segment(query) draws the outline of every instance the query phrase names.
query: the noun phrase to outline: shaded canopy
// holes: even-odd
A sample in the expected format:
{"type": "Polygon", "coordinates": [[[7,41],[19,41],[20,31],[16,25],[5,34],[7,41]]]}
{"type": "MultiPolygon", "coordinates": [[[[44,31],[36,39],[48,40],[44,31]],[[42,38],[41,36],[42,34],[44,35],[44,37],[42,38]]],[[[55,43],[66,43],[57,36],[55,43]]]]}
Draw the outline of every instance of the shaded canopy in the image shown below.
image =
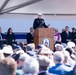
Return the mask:
{"type": "Polygon", "coordinates": [[[39,13],[50,14],[76,14],[76,0],[0,0],[0,14],[5,14],[6,13],[10,14],[14,13],[15,14],[35,14],[39,13]]]}

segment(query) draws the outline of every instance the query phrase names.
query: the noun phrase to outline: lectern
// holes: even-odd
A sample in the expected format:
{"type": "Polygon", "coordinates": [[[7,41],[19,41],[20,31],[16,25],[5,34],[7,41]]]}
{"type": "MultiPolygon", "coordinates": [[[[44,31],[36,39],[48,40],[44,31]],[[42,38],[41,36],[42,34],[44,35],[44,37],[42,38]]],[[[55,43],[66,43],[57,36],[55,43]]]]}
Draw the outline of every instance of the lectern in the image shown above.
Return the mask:
{"type": "Polygon", "coordinates": [[[54,28],[37,28],[34,33],[34,42],[36,46],[36,48],[38,44],[43,44],[47,46],[52,50],[54,49],[54,28]]]}

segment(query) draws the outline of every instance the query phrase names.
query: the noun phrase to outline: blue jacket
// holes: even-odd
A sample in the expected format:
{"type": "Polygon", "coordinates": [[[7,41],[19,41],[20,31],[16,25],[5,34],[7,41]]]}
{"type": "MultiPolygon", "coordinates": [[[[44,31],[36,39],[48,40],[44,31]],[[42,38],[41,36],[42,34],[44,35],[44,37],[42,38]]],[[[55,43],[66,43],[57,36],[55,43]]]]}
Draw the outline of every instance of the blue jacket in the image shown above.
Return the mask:
{"type": "Polygon", "coordinates": [[[72,70],[72,68],[66,66],[63,64],[59,63],[57,64],[53,67],[49,69],[49,73],[51,73],[60,75],[64,75],[68,72],[72,70]]]}

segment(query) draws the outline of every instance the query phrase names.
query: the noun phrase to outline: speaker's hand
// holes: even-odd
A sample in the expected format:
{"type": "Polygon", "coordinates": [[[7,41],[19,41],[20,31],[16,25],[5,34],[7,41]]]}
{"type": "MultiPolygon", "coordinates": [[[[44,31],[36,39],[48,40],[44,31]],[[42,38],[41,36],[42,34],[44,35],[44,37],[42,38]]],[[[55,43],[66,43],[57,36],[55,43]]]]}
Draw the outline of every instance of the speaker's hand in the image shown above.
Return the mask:
{"type": "Polygon", "coordinates": [[[51,24],[46,25],[49,27],[50,25],[51,24]]]}

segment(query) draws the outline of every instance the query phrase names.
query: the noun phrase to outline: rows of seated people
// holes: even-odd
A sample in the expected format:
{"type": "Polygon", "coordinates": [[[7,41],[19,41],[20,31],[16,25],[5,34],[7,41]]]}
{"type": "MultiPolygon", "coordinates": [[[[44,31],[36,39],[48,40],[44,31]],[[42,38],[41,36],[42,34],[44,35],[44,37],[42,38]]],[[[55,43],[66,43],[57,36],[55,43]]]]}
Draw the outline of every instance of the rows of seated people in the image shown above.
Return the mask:
{"type": "Polygon", "coordinates": [[[38,45],[35,49],[35,44],[33,43],[27,44],[26,47],[22,41],[19,45],[13,44],[12,46],[10,45],[3,45],[1,49],[0,50],[0,75],[76,75],[76,47],[75,43],[71,42],[68,42],[66,46],[65,46],[62,44],[57,43],[55,44],[55,48],[56,49],[52,50],[46,46],[42,44],[38,44],[38,45]]]}
{"type": "Polygon", "coordinates": [[[54,42],[56,43],[60,42],[58,43],[65,43],[66,45],[67,42],[72,41],[76,44],[76,29],[74,28],[72,28],[72,32],[69,31],[69,27],[67,25],[64,30],[63,28],[61,33],[58,32],[58,29],[55,29],[54,36],[54,42]]]}
{"type": "MultiPolygon", "coordinates": [[[[0,42],[0,47],[2,44],[3,43],[8,43],[6,44],[10,45],[14,44],[12,43],[17,44],[17,39],[22,39],[24,40],[23,41],[28,43],[25,44],[34,43],[34,34],[33,36],[34,32],[34,30],[31,26],[30,28],[30,32],[28,33],[20,33],[22,34],[14,33],[12,30],[12,28],[9,28],[7,31],[7,33],[5,33],[5,36],[2,32],[1,26],[0,28],[0,39],[3,39],[4,41],[5,42],[0,42]],[[6,42],[6,40],[7,40],[7,41],[6,42]],[[25,40],[26,40],[27,41],[25,41],[25,40]]],[[[67,44],[67,42],[72,41],[76,44],[76,29],[74,28],[72,28],[72,32],[69,31],[69,27],[67,25],[64,29],[63,28],[61,33],[59,33],[58,29],[54,29],[54,43],[60,43],[67,44]]],[[[50,35],[51,35],[51,34],[50,33],[50,35]]],[[[21,41],[22,41],[22,40],[21,40],[21,41]]]]}
{"type": "Polygon", "coordinates": [[[4,34],[2,33],[2,28],[0,27],[0,48],[3,44],[8,44],[8,45],[17,44],[18,43],[19,44],[19,42],[24,41],[24,43],[27,41],[25,39],[26,39],[26,35],[27,33],[19,33],[19,32],[15,32],[15,33],[13,32],[12,28],[10,28],[7,30],[7,32],[4,33],[4,34]],[[19,40],[20,40],[20,41],[19,40]],[[19,41],[19,42],[18,42],[19,41]]]}

